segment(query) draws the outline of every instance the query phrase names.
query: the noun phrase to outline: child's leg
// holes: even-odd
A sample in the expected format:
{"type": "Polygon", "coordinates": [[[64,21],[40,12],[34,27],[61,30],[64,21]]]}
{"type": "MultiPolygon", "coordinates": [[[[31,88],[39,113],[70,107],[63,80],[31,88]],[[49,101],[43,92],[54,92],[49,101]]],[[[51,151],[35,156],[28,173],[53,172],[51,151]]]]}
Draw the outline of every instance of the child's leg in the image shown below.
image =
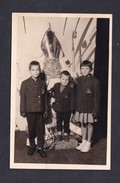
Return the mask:
{"type": "Polygon", "coordinates": [[[91,149],[91,141],[93,132],[93,128],[92,124],[88,123],[87,132],[87,140],[86,144],[81,150],[81,152],[89,152],[91,149]]]}
{"type": "Polygon", "coordinates": [[[69,126],[71,113],[67,112],[69,113],[64,113],[64,139],[67,143],[69,141],[69,137],[70,131],[69,126]]]}
{"type": "Polygon", "coordinates": [[[83,123],[81,124],[82,136],[82,143],[80,143],[80,145],[75,148],[78,150],[82,150],[80,149],[84,148],[85,144],[86,146],[87,139],[86,141],[87,137],[87,123],[83,123]]]}
{"type": "Polygon", "coordinates": [[[71,113],[67,112],[65,112],[64,115],[64,120],[63,118],[64,122],[64,133],[65,135],[69,135],[70,131],[69,126],[71,113]]]}
{"type": "Polygon", "coordinates": [[[29,138],[30,146],[28,150],[28,155],[33,155],[36,148],[35,143],[36,132],[35,125],[36,127],[35,122],[36,118],[35,113],[27,113],[27,117],[26,115],[27,119],[28,125],[28,134],[29,138]]]}
{"type": "Polygon", "coordinates": [[[35,141],[36,133],[35,124],[35,120],[36,118],[35,113],[27,113],[27,117],[26,115],[27,119],[28,127],[28,135],[30,143],[30,146],[35,146],[35,141]]]}
{"type": "Polygon", "coordinates": [[[87,123],[83,123],[81,127],[82,129],[82,140],[87,140],[87,128],[88,124],[87,123]]]}
{"type": "Polygon", "coordinates": [[[37,140],[38,152],[40,155],[40,156],[44,158],[45,156],[46,158],[46,154],[44,150],[44,124],[43,117],[43,113],[36,113],[36,128],[37,140]]]}
{"type": "Polygon", "coordinates": [[[87,124],[88,126],[86,119],[86,114],[82,113],[80,113],[80,119],[79,119],[81,123],[82,137],[82,143],[78,146],[75,148],[78,150],[82,150],[80,149],[84,148],[85,144],[86,146],[87,139],[86,141],[87,137],[87,124]]]}
{"type": "Polygon", "coordinates": [[[60,136],[62,132],[62,124],[63,116],[62,112],[58,112],[56,113],[57,119],[57,131],[60,136]]]}
{"type": "Polygon", "coordinates": [[[88,142],[91,142],[92,137],[93,133],[93,125],[89,123],[88,124],[88,142]]]}
{"type": "Polygon", "coordinates": [[[57,130],[58,134],[56,138],[56,141],[62,141],[63,140],[62,135],[62,125],[63,117],[63,113],[61,112],[57,112],[56,117],[57,115],[57,130]]]}
{"type": "Polygon", "coordinates": [[[37,144],[38,148],[41,148],[41,150],[44,146],[44,129],[43,114],[41,113],[36,113],[36,128],[37,140],[37,144]]]}

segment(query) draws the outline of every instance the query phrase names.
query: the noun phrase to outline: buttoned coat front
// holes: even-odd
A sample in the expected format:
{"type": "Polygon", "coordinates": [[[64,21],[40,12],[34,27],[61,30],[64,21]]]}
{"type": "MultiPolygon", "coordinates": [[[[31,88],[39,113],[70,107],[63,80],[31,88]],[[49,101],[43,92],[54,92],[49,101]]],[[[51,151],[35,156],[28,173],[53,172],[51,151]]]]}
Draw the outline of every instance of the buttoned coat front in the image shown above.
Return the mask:
{"type": "Polygon", "coordinates": [[[91,75],[86,76],[88,77],[82,76],[77,79],[77,85],[76,102],[76,111],[80,112],[81,113],[97,113],[99,112],[100,104],[100,87],[99,80],[95,78],[91,75]]]}
{"type": "Polygon", "coordinates": [[[20,112],[43,112],[48,109],[47,100],[47,93],[46,86],[45,82],[38,78],[36,81],[31,77],[26,80],[22,82],[20,92],[20,112]]]}
{"type": "Polygon", "coordinates": [[[51,88],[51,92],[55,93],[54,94],[55,100],[54,106],[53,104],[53,109],[57,112],[71,112],[75,111],[75,87],[74,85],[72,86],[69,84],[66,86],[62,92],[60,92],[60,89],[61,83],[56,83],[52,89],[51,88]]]}

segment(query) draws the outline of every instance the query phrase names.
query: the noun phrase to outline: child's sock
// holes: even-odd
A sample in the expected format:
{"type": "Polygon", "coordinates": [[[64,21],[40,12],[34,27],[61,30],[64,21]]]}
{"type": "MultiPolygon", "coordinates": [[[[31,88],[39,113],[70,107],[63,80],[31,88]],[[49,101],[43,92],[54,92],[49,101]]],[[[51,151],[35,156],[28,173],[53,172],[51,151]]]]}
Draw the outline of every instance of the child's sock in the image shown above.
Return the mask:
{"type": "Polygon", "coordinates": [[[87,142],[87,140],[82,140],[82,144],[83,143],[87,142]]]}
{"type": "Polygon", "coordinates": [[[61,131],[58,131],[58,135],[61,135],[62,134],[61,131]]]}
{"type": "Polygon", "coordinates": [[[64,133],[64,139],[67,143],[70,139],[69,138],[69,134],[68,133],[64,133]]]}
{"type": "Polygon", "coordinates": [[[68,136],[68,133],[64,133],[64,136],[68,136]]]}

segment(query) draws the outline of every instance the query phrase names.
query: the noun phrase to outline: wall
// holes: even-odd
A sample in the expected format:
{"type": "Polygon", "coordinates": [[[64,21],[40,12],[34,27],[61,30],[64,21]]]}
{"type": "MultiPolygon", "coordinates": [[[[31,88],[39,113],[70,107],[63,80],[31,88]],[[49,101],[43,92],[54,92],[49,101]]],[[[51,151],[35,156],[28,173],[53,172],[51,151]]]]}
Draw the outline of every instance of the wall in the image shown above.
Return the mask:
{"type": "MultiPolygon", "coordinates": [[[[16,34],[17,39],[15,40],[16,42],[16,50],[15,48],[16,54],[15,64],[16,66],[16,92],[16,113],[15,120],[17,125],[20,130],[25,130],[26,126],[26,120],[21,117],[20,118],[19,112],[20,98],[19,93],[21,82],[25,79],[29,77],[28,64],[29,66],[30,61],[35,60],[39,61],[41,65],[42,68],[43,66],[44,60],[44,56],[40,47],[41,41],[45,33],[49,26],[49,22],[51,25],[51,30],[53,31],[60,42],[63,50],[65,54],[65,57],[61,58],[60,61],[63,71],[64,69],[70,71],[71,75],[75,75],[77,72],[80,76],[80,71],[79,67],[80,65],[80,61],[87,59],[88,59],[92,62],[94,67],[95,52],[96,44],[96,19],[83,18],[77,17],[76,18],[72,17],[67,18],[65,31],[63,36],[63,30],[66,17],[56,17],[24,16],[20,15],[17,17],[16,26],[16,34]],[[77,36],[74,40],[75,56],[75,70],[73,70],[73,66],[72,64],[70,68],[64,61],[69,60],[71,64],[73,60],[72,45],[72,34],[76,26],[76,24],[78,20],[78,18],[80,18],[78,24],[76,31],[77,31],[77,36]]],[[[13,53],[14,55],[14,51],[13,49],[13,53]]]]}

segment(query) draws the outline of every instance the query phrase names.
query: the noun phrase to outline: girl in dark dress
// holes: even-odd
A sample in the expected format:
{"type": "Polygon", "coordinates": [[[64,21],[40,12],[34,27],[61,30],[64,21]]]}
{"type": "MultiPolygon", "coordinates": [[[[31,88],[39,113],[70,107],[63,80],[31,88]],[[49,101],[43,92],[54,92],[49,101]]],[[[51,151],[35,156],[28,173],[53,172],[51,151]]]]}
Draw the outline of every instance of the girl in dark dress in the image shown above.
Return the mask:
{"type": "Polygon", "coordinates": [[[99,80],[92,76],[90,73],[92,70],[92,64],[90,61],[86,60],[82,62],[80,66],[82,76],[77,79],[77,85],[76,104],[76,109],[75,120],[80,122],[81,123],[82,135],[82,142],[78,147],[77,145],[76,149],[81,151],[82,152],[88,152],[91,148],[91,142],[93,131],[93,124],[96,120],[97,122],[97,117],[99,112],[100,94],[99,80]]]}

